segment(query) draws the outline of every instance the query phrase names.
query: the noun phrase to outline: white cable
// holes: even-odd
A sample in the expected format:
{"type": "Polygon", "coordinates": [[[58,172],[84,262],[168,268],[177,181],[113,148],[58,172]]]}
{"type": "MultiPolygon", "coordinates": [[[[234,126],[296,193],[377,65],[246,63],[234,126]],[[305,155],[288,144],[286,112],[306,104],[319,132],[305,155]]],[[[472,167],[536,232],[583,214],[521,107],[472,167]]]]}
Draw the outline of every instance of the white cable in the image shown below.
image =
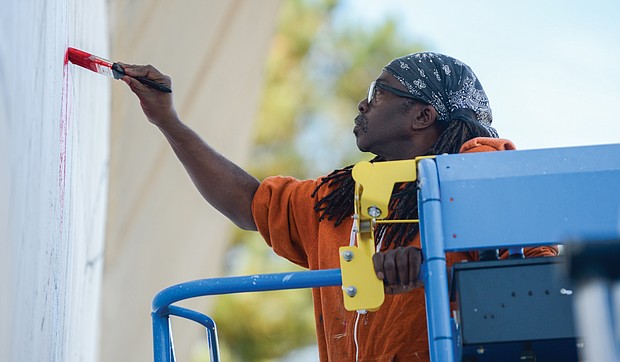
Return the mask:
{"type": "Polygon", "coordinates": [[[354,327],[354,334],[355,352],[355,360],[356,362],[358,361],[359,353],[359,347],[357,337],[357,332],[358,322],[360,317],[360,313],[357,313],[356,319],[354,327]]]}
{"type": "Polygon", "coordinates": [[[357,337],[358,323],[361,315],[367,313],[367,310],[358,310],[354,327],[354,333],[355,353],[355,361],[358,361],[359,357],[359,346],[357,337]]]}

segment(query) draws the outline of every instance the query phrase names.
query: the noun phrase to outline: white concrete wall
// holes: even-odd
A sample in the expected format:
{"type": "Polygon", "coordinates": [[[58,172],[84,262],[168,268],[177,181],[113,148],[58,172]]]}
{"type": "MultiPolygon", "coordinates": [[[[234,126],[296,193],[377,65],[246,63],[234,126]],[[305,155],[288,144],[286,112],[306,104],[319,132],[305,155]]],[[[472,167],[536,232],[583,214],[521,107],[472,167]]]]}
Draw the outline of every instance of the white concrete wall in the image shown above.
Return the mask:
{"type": "Polygon", "coordinates": [[[67,46],[78,47],[106,56],[108,52],[107,14],[104,0],[0,0],[0,136],[0,238],[2,249],[0,253],[0,361],[95,361],[98,354],[98,315],[102,268],[105,215],[107,198],[110,80],[64,62],[67,46]]]}

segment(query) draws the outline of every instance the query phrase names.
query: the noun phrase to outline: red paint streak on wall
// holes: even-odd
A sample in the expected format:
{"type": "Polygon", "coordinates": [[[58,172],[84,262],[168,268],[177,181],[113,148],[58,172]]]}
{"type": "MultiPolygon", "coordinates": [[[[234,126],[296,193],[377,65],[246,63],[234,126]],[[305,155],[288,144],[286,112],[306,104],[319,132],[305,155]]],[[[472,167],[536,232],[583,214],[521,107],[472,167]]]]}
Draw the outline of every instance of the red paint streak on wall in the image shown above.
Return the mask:
{"type": "Polygon", "coordinates": [[[68,56],[66,52],[63,67],[63,80],[61,100],[61,109],[59,129],[59,174],[58,178],[59,198],[59,219],[60,235],[62,235],[64,228],[64,206],[66,185],[67,147],[67,142],[68,128],[70,124],[71,109],[72,103],[72,92],[70,75],[68,63],[68,56]]]}

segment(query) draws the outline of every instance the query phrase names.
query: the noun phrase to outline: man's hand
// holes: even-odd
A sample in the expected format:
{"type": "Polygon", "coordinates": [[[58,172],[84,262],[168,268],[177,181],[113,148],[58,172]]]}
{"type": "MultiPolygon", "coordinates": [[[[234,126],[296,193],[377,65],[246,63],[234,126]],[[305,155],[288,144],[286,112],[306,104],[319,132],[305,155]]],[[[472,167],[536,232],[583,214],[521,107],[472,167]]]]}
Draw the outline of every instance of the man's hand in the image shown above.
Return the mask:
{"type": "Polygon", "coordinates": [[[380,252],[373,254],[373,262],[375,271],[378,278],[384,281],[385,294],[395,294],[404,293],[413,290],[414,288],[422,286],[422,282],[418,280],[422,257],[420,249],[409,246],[389,250],[384,253],[380,252]]]}
{"type": "Polygon", "coordinates": [[[172,96],[170,93],[166,93],[150,88],[134,78],[138,76],[145,77],[163,85],[171,87],[171,79],[157,70],[157,69],[150,65],[131,65],[122,63],[118,63],[122,67],[126,75],[121,78],[138,97],[143,111],[150,122],[158,126],[164,126],[168,123],[178,121],[177,115],[173,103],[172,96]]]}

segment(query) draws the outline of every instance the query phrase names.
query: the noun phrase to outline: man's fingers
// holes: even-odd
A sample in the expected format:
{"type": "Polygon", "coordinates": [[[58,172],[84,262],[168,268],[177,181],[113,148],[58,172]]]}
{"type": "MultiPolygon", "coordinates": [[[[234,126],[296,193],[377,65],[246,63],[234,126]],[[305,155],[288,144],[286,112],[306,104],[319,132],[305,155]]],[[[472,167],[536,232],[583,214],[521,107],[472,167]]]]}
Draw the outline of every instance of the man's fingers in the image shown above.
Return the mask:
{"type": "Polygon", "coordinates": [[[382,253],[374,253],[373,258],[374,268],[378,278],[384,281],[385,292],[389,294],[395,294],[404,293],[420,286],[418,279],[421,262],[421,251],[414,247],[398,247],[397,249],[393,249],[382,253]]]}
{"type": "Polygon", "coordinates": [[[421,250],[414,248],[410,248],[408,253],[409,265],[409,282],[408,280],[409,285],[413,285],[417,283],[421,264],[421,250]]]}
{"type": "Polygon", "coordinates": [[[148,88],[136,79],[126,75],[121,78],[130,88],[135,94],[139,95],[145,92],[148,88]]]}
{"type": "Polygon", "coordinates": [[[157,75],[158,72],[160,76],[161,74],[155,68],[150,65],[131,65],[127,64],[119,63],[127,75],[134,77],[138,76],[147,77],[151,74],[152,75],[157,75]]]}
{"type": "Polygon", "coordinates": [[[169,86],[171,85],[171,79],[167,76],[162,73],[157,69],[151,65],[132,65],[119,62],[118,63],[123,69],[126,75],[133,77],[144,77],[155,81],[161,84],[169,86]]]}
{"type": "Polygon", "coordinates": [[[398,279],[398,283],[402,286],[407,285],[411,282],[410,279],[410,272],[411,266],[409,262],[409,248],[398,247],[396,250],[396,256],[395,254],[396,262],[395,262],[399,280],[398,279]]]}
{"type": "Polygon", "coordinates": [[[385,276],[384,281],[386,284],[391,285],[398,284],[398,277],[395,253],[395,250],[390,250],[384,254],[383,267],[384,272],[385,276]]]}
{"type": "Polygon", "coordinates": [[[384,254],[379,252],[373,254],[372,258],[374,269],[378,279],[383,280],[384,280],[385,276],[383,270],[383,266],[384,254]]]}

